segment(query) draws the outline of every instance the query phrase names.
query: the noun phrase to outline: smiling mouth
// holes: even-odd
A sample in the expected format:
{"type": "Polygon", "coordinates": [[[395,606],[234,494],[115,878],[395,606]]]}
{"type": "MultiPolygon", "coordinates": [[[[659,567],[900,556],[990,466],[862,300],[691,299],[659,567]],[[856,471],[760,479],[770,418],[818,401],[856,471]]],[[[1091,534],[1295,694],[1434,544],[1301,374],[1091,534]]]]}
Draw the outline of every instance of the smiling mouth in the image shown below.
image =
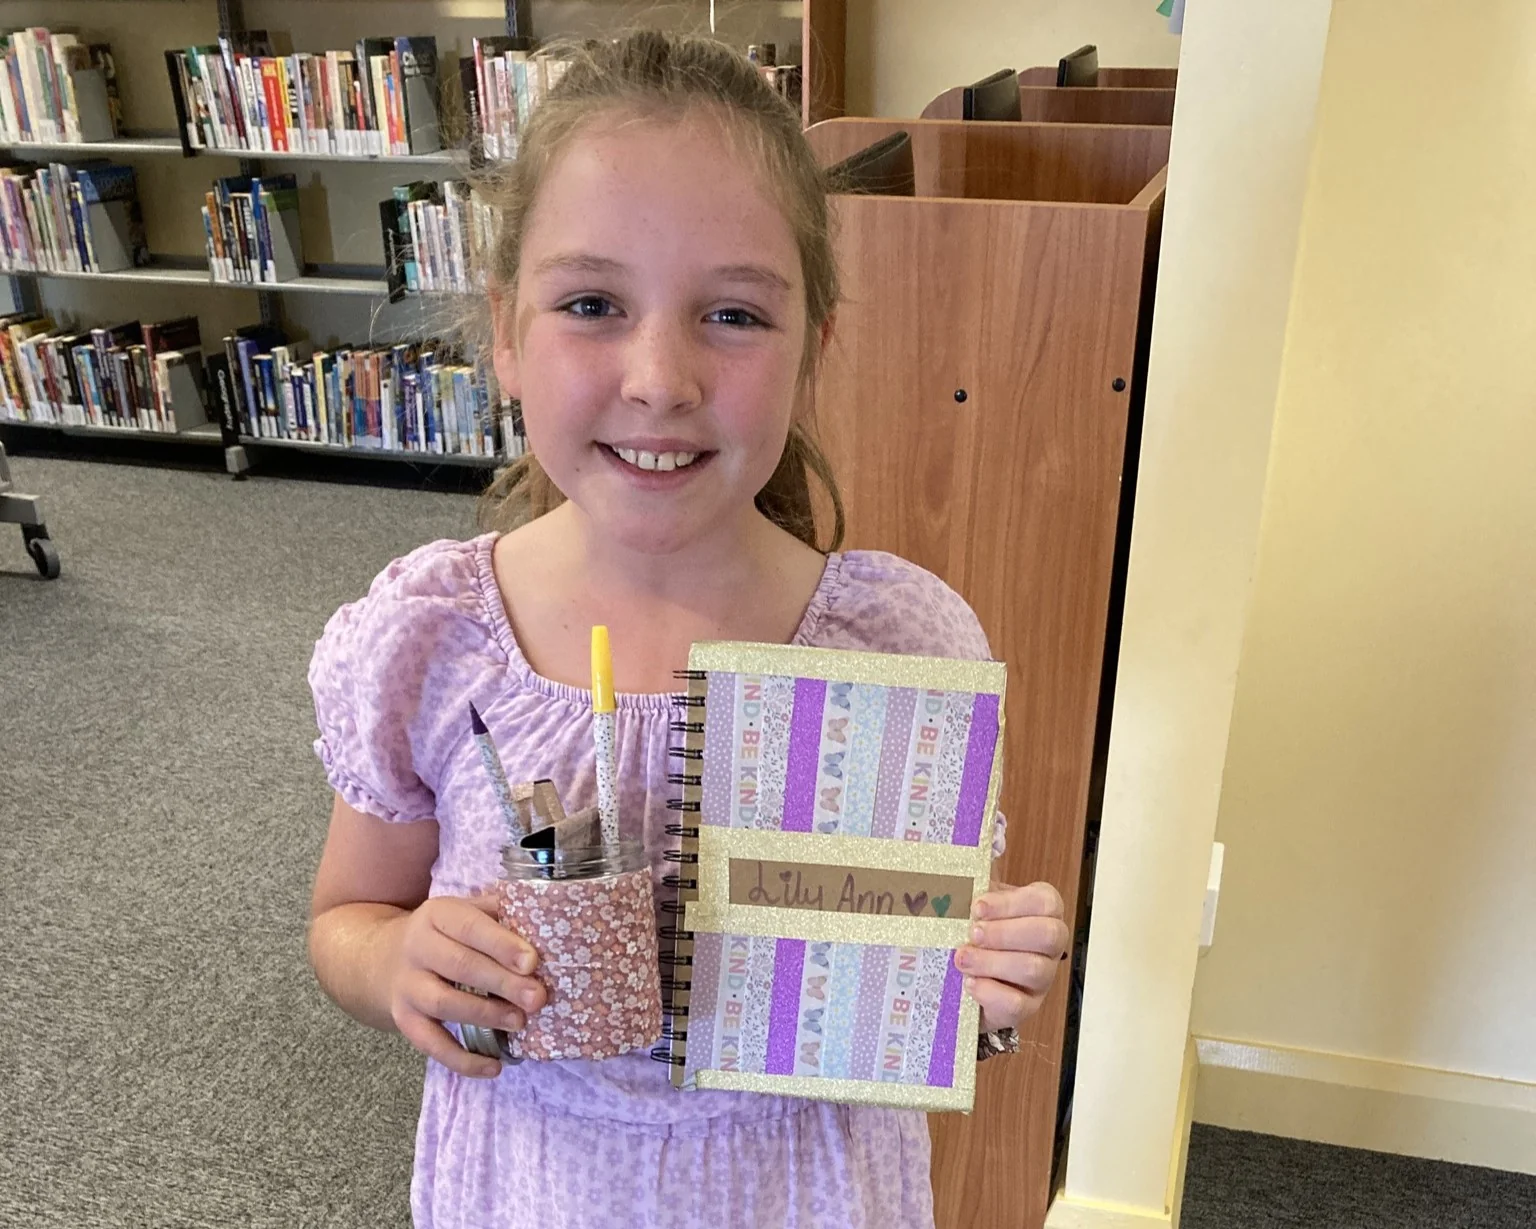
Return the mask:
{"type": "Polygon", "coordinates": [[[646,472],[668,472],[689,467],[708,454],[700,452],[678,451],[655,452],[604,445],[609,452],[631,467],[646,472]]]}

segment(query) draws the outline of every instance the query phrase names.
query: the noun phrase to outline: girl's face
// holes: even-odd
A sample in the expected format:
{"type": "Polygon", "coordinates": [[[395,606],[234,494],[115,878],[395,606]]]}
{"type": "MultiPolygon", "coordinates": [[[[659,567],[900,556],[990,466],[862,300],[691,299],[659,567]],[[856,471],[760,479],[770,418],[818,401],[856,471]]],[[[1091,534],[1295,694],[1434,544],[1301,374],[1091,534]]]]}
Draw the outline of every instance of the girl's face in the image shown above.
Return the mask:
{"type": "Polygon", "coordinates": [[[495,369],[505,392],[520,399],[531,447],[555,485],[614,543],[647,554],[669,554],[715,534],[737,533],[780,459],[791,420],[806,333],[805,290],[797,245],[784,215],[750,159],[734,151],[716,122],[696,115],[676,122],[592,123],[549,166],[525,230],[516,303],[501,303],[495,369]]]}

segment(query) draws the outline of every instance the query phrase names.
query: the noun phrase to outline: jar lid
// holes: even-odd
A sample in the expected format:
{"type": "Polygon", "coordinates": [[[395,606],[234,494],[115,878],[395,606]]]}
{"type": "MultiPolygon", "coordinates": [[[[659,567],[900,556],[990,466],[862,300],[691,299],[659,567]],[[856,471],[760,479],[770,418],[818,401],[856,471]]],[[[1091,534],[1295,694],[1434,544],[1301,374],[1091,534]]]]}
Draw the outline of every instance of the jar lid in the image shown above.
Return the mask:
{"type": "Polygon", "coordinates": [[[522,1062],[521,1057],[512,1051],[507,1035],[503,1031],[472,1024],[462,1024],[458,1025],[461,1043],[467,1051],[486,1057],[498,1059],[511,1066],[522,1062]]]}
{"type": "Polygon", "coordinates": [[[612,846],[597,844],[581,846],[552,847],[531,845],[527,841],[504,846],[502,856],[503,869],[508,879],[584,879],[624,873],[647,866],[644,844],[639,841],[622,841],[612,846]]]}

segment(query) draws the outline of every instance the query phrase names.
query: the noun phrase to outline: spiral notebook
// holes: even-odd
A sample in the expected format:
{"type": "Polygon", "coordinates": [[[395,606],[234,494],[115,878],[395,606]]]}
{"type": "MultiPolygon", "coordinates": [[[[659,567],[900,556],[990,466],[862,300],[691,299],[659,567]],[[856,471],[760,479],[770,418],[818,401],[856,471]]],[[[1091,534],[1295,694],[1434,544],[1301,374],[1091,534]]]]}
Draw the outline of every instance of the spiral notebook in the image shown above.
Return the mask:
{"type": "Polygon", "coordinates": [[[654,1057],[670,1063],[678,1088],[752,1091],[852,1103],[968,1111],[973,1104],[978,1006],[966,993],[952,956],[968,938],[970,902],[988,888],[1001,755],[1006,667],[998,663],[724,642],[694,645],[680,719],[675,834],[681,838],[662,930],[666,1031],[654,1057]]]}

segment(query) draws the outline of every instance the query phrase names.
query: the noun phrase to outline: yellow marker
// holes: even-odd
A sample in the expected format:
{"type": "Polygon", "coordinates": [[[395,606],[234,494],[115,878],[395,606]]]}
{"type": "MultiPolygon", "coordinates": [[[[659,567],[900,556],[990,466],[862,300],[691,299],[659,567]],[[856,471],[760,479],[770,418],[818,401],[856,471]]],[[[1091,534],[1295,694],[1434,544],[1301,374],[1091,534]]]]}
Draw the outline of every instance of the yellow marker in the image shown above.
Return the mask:
{"type": "Polygon", "coordinates": [[[603,844],[611,850],[619,841],[617,792],[616,705],[608,627],[599,625],[592,628],[591,641],[593,715],[597,789],[603,844]]]}
{"type": "Polygon", "coordinates": [[[593,709],[594,713],[613,713],[616,709],[611,652],[608,629],[604,624],[592,627],[591,638],[591,664],[593,709]]]}

